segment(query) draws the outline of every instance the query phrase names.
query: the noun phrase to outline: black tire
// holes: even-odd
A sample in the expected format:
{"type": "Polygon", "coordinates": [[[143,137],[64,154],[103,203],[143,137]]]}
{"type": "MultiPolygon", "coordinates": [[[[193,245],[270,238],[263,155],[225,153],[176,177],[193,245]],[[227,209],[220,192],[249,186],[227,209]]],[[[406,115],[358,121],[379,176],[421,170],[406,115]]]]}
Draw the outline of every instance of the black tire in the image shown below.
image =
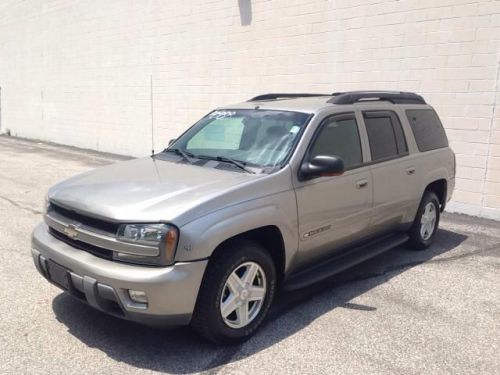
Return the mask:
{"type": "Polygon", "coordinates": [[[407,243],[408,247],[414,250],[423,250],[429,247],[432,243],[434,239],[438,229],[440,216],[440,206],[439,201],[435,193],[429,191],[425,191],[412,226],[408,233],[410,237],[407,243]],[[429,238],[424,238],[421,232],[422,222],[422,217],[428,204],[434,205],[434,211],[436,215],[435,221],[433,226],[432,233],[429,238]]]}
{"type": "Polygon", "coordinates": [[[213,342],[221,344],[233,344],[245,341],[256,331],[263,322],[267,314],[276,290],[276,272],[274,263],[270,255],[262,246],[247,240],[234,240],[222,245],[211,258],[202,281],[191,325],[201,336],[213,342]],[[253,262],[258,264],[264,272],[266,289],[266,293],[259,312],[247,326],[240,328],[233,328],[227,325],[223,318],[220,310],[222,293],[227,280],[232,273],[246,262],[253,262]]]}

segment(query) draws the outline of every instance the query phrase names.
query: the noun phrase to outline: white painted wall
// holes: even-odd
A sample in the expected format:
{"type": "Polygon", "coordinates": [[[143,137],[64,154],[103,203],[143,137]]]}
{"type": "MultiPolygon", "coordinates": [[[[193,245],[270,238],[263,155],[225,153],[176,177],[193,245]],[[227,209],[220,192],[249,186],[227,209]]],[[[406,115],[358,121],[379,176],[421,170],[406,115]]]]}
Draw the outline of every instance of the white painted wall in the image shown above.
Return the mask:
{"type": "Polygon", "coordinates": [[[59,0],[3,0],[0,4],[0,56],[1,128],[16,135],[116,153],[143,155],[150,152],[149,77],[153,74],[155,102],[156,148],[160,148],[213,107],[246,99],[260,92],[328,92],[356,89],[394,89],[420,92],[436,108],[444,123],[458,162],[456,189],[450,209],[500,219],[500,112],[499,108],[500,1],[496,0],[336,0],[249,0],[145,1],[101,0],[76,2],[59,0]]]}

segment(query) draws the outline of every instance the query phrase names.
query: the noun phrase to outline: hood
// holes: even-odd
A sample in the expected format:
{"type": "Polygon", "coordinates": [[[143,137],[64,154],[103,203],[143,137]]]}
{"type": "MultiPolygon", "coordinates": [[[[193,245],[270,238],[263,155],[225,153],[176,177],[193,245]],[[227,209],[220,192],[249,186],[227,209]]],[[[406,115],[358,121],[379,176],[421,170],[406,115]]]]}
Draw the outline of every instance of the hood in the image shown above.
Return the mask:
{"type": "MultiPolygon", "coordinates": [[[[203,203],[222,196],[229,191],[233,191],[236,186],[248,183],[266,176],[265,174],[250,174],[223,170],[155,159],[148,157],[118,163],[87,172],[59,183],[49,190],[48,196],[50,201],[97,218],[108,219],[113,221],[138,222],[174,221],[176,217],[189,211],[196,216],[203,214],[203,203]]],[[[232,202],[222,202],[218,205],[230,204],[232,202]]]]}

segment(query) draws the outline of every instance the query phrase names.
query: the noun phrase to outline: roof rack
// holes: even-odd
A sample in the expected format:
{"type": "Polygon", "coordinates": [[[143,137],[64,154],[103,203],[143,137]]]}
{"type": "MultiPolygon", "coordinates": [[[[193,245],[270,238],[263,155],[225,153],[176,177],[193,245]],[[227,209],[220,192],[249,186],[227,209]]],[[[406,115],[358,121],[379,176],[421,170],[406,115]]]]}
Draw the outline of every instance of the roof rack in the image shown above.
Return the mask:
{"type": "Polygon", "coordinates": [[[331,96],[331,94],[325,94],[303,93],[268,93],[270,94],[265,94],[256,96],[248,100],[248,102],[257,101],[263,101],[281,99],[288,99],[306,97],[312,97],[331,96]]]}
{"type": "Polygon", "coordinates": [[[426,103],[423,97],[415,93],[409,92],[387,91],[352,91],[350,92],[339,92],[331,94],[334,97],[327,102],[334,104],[353,104],[362,101],[388,101],[394,104],[426,104],[426,103]]]}

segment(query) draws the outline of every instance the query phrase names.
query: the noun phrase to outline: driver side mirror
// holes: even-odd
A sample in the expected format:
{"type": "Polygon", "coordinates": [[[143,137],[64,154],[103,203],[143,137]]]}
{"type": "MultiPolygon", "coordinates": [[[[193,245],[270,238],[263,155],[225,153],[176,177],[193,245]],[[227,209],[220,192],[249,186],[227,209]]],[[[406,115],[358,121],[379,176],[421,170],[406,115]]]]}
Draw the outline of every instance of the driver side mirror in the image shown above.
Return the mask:
{"type": "Polygon", "coordinates": [[[303,163],[300,169],[299,176],[299,180],[307,180],[316,178],[320,177],[337,176],[344,174],[344,164],[343,159],[337,156],[317,155],[309,161],[303,163]]]}
{"type": "Polygon", "coordinates": [[[175,144],[176,139],[175,138],[170,140],[169,139],[168,146],[171,146],[174,142],[175,144]]]}

